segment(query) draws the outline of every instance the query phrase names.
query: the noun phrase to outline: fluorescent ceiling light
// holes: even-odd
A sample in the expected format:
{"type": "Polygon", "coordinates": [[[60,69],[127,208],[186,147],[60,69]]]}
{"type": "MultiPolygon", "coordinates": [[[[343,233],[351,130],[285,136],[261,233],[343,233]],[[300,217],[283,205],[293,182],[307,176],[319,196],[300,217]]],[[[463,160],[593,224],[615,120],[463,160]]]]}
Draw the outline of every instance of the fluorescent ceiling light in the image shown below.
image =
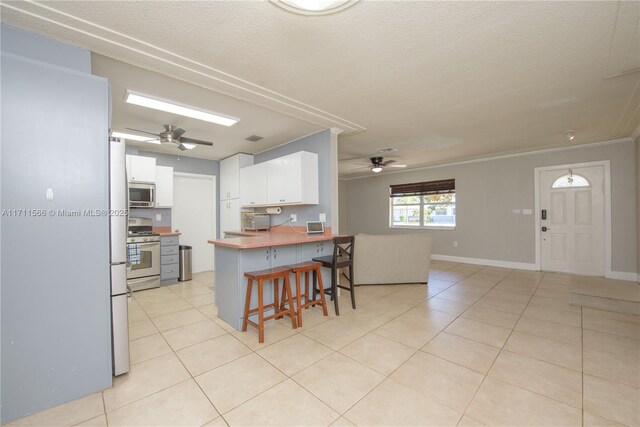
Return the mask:
{"type": "Polygon", "coordinates": [[[159,139],[151,137],[125,133],[115,131],[111,133],[112,137],[135,141],[146,142],[156,144],[160,144],[159,139]]]}
{"type": "Polygon", "coordinates": [[[134,92],[128,90],[125,100],[128,103],[167,112],[188,117],[226,126],[231,126],[238,122],[238,119],[223,116],[205,111],[192,107],[175,103],[171,101],[165,100],[134,92]]]}

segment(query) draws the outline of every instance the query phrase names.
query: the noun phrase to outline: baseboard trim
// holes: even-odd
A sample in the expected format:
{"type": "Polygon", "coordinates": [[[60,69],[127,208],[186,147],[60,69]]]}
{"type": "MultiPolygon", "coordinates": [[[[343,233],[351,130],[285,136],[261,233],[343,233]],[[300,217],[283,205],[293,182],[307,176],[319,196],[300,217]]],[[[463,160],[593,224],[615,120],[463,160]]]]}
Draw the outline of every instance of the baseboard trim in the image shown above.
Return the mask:
{"type": "Polygon", "coordinates": [[[628,281],[636,282],[640,282],[640,275],[630,272],[626,272],[613,271],[605,273],[605,278],[628,281]]]}
{"type": "Polygon", "coordinates": [[[433,254],[431,256],[432,260],[446,261],[463,263],[496,267],[516,269],[537,271],[535,264],[531,263],[512,262],[499,260],[483,259],[464,257],[433,254]]]}

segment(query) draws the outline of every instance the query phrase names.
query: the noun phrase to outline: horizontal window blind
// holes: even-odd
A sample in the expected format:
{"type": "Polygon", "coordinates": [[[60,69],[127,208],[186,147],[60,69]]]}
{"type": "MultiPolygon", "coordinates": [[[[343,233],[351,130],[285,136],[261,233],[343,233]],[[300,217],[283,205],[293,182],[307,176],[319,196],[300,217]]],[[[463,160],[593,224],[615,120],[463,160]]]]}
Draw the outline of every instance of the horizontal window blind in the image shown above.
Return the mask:
{"type": "Polygon", "coordinates": [[[443,180],[424,182],[404,184],[394,185],[390,185],[390,197],[416,196],[420,195],[439,194],[455,193],[455,179],[446,179],[448,180],[443,180]]]}

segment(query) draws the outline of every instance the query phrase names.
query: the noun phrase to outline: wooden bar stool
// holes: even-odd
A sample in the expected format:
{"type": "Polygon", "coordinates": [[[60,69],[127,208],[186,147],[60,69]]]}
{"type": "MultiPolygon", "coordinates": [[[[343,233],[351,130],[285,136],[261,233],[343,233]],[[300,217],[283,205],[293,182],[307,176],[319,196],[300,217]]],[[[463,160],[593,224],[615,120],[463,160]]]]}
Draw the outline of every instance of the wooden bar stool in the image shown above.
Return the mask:
{"type": "Polygon", "coordinates": [[[291,271],[290,267],[278,267],[259,271],[247,272],[243,275],[248,279],[243,320],[242,331],[246,331],[248,324],[258,329],[259,335],[259,343],[264,343],[264,321],[281,317],[285,314],[290,315],[292,320],[292,326],[295,330],[297,326],[289,278],[291,271]],[[274,302],[269,304],[264,305],[264,281],[273,280],[274,296],[274,302]],[[285,293],[289,303],[289,308],[285,310],[283,306],[279,312],[279,280],[283,278],[283,284],[282,297],[285,298],[285,293]],[[257,281],[258,299],[258,304],[256,308],[250,309],[253,283],[254,280],[257,281]],[[264,310],[272,307],[274,308],[274,314],[266,317],[264,315],[264,310]],[[249,320],[249,315],[258,312],[258,323],[249,320]]]}
{"type": "MultiPolygon", "coordinates": [[[[320,291],[324,289],[321,272],[322,264],[318,262],[309,261],[287,266],[295,274],[296,282],[296,305],[297,325],[302,327],[302,310],[319,304],[323,309],[324,316],[328,316],[328,314],[324,292],[320,291]],[[301,293],[301,278],[303,272],[305,279],[305,292],[301,293]],[[318,292],[320,295],[320,299],[315,299],[316,291],[316,284],[318,284],[320,289],[318,292]],[[311,291],[310,284],[313,288],[314,299],[310,299],[311,291]],[[310,273],[313,273],[313,283],[310,282],[310,273]],[[302,303],[302,297],[304,297],[304,303],[302,303]]],[[[284,310],[285,302],[283,297],[280,310],[284,310]]]]}

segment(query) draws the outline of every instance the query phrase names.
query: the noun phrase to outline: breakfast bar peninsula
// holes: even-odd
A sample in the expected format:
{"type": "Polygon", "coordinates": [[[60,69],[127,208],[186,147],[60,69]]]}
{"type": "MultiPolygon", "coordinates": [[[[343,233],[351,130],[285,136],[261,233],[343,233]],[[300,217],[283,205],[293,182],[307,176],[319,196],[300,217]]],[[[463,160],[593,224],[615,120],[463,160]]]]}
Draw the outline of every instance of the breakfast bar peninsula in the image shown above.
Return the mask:
{"type": "MultiPolygon", "coordinates": [[[[208,243],[215,245],[215,269],[214,273],[215,295],[219,318],[241,331],[246,293],[247,280],[244,276],[245,272],[268,269],[308,261],[315,257],[332,255],[333,247],[331,229],[327,227],[322,234],[307,234],[304,227],[273,228],[269,231],[245,232],[226,232],[224,234],[238,236],[224,239],[209,240],[208,243]]],[[[273,288],[271,283],[265,286],[264,300],[266,305],[273,302],[273,288]]],[[[328,289],[331,284],[331,273],[323,270],[323,286],[328,289]]],[[[252,302],[257,301],[257,291],[255,286],[252,302]]],[[[296,278],[291,277],[292,286],[296,278]]]]}

